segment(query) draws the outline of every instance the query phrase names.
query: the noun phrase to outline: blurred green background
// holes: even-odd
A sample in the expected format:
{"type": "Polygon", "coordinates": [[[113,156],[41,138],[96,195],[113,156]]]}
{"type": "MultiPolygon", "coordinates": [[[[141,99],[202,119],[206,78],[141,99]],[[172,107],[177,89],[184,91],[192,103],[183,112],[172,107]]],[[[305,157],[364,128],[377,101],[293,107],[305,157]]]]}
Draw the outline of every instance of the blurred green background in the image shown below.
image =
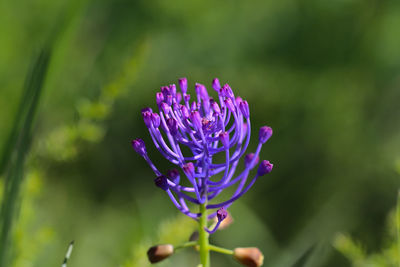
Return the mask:
{"type": "MultiPolygon", "coordinates": [[[[337,232],[348,233],[363,244],[369,253],[379,252],[386,243],[386,217],[395,206],[400,178],[400,0],[358,0],[204,1],[48,0],[0,1],[0,151],[5,149],[21,102],[25,78],[35,57],[44,49],[51,54],[33,132],[33,140],[27,163],[12,235],[10,266],[56,266],[61,264],[69,242],[73,239],[77,243],[68,266],[147,266],[145,250],[156,242],[178,242],[187,238],[193,227],[189,219],[181,217],[165,195],[153,185],[151,170],[130,146],[130,139],[142,137],[148,145],[150,155],[164,170],[171,166],[150,145],[150,140],[140,114],[142,107],[155,107],[155,94],[160,86],[176,83],[178,78],[187,76],[192,91],[195,81],[209,86],[216,76],[249,102],[254,129],[267,124],[275,130],[261,155],[275,164],[273,172],[257,182],[250,192],[230,208],[236,223],[211,237],[214,243],[231,248],[242,246],[258,246],[265,254],[265,266],[290,267],[312,251],[307,266],[351,266],[350,261],[331,246],[337,232]]],[[[196,266],[198,259],[195,252],[188,250],[177,254],[159,266],[196,266]]],[[[211,254],[213,266],[240,266],[228,257],[211,254]]],[[[257,136],[255,129],[250,149],[255,149],[257,136]]]]}

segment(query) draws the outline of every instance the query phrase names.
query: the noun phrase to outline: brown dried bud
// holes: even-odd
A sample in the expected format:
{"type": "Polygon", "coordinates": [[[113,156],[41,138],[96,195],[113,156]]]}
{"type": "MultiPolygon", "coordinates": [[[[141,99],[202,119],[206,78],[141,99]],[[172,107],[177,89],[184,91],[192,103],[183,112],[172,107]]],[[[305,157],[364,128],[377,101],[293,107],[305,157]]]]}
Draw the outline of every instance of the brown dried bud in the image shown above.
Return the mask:
{"type": "MultiPolygon", "coordinates": [[[[218,229],[218,230],[222,230],[226,228],[234,222],[232,221],[234,221],[232,216],[231,216],[230,212],[227,212],[227,217],[223,220],[222,221],[219,226],[218,229]]],[[[219,218],[215,217],[214,218],[215,223],[217,223],[219,218]]]]}
{"type": "MultiPolygon", "coordinates": [[[[197,241],[199,238],[199,233],[198,231],[194,231],[189,238],[189,241],[197,241]]],[[[199,251],[199,246],[197,245],[193,247],[195,248],[194,249],[197,251],[199,251]]]]}
{"type": "Polygon", "coordinates": [[[147,252],[148,258],[151,263],[156,263],[161,261],[168,257],[174,253],[174,249],[173,245],[169,244],[165,244],[163,245],[159,245],[151,247],[147,252]]]}
{"type": "Polygon", "coordinates": [[[197,241],[199,237],[199,232],[198,231],[194,231],[189,238],[189,241],[197,241]]]}
{"type": "Polygon", "coordinates": [[[251,247],[247,248],[238,248],[234,249],[234,253],[233,255],[236,260],[245,266],[250,267],[257,267],[262,266],[264,257],[260,250],[258,248],[254,247],[251,247]]]}

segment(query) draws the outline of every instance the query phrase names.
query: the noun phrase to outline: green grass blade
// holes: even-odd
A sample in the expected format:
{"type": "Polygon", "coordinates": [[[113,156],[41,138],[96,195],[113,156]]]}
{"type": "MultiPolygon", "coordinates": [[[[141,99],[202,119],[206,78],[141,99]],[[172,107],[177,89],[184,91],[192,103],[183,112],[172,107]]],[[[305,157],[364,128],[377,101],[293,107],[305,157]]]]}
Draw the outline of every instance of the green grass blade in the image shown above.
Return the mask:
{"type": "MultiPolygon", "coordinates": [[[[400,191],[399,189],[397,198],[396,213],[396,225],[397,239],[397,243],[398,255],[400,255],[400,191]]],[[[400,267],[400,257],[399,259],[398,266],[400,267]]]]}
{"type": "Polygon", "coordinates": [[[11,145],[3,156],[7,156],[7,159],[3,159],[7,166],[2,167],[8,171],[5,175],[6,180],[5,182],[3,200],[1,208],[0,227],[0,267],[7,266],[8,260],[8,251],[11,245],[10,238],[12,231],[12,227],[13,219],[17,205],[18,198],[23,176],[25,159],[30,147],[31,135],[31,131],[45,77],[50,56],[49,50],[43,50],[34,62],[33,66],[27,77],[25,93],[20,105],[25,105],[19,108],[20,114],[16,115],[18,120],[15,124],[15,137],[13,137],[11,145]]]}
{"type": "Polygon", "coordinates": [[[294,267],[304,267],[308,261],[314,250],[316,246],[315,244],[311,246],[298,258],[298,260],[291,266],[294,267]]]}

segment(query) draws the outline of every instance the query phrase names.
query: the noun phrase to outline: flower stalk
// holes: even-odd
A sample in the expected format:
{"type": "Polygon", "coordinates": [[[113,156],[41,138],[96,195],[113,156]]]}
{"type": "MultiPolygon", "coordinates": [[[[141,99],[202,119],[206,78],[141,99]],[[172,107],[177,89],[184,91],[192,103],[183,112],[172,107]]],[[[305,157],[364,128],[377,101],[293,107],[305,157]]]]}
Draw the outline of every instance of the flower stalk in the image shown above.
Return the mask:
{"type": "Polygon", "coordinates": [[[200,260],[202,267],[210,267],[209,243],[209,235],[206,231],[207,225],[207,213],[206,206],[207,202],[204,203],[200,205],[200,210],[201,216],[199,220],[199,238],[198,242],[199,246],[200,260]]]}

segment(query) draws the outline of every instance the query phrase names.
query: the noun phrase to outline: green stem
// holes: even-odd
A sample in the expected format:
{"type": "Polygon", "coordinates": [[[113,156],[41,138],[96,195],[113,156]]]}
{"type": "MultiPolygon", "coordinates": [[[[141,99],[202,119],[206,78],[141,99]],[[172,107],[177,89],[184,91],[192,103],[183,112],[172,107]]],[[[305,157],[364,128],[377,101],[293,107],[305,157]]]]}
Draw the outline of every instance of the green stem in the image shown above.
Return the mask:
{"type": "Polygon", "coordinates": [[[201,216],[199,219],[199,238],[198,242],[199,246],[200,260],[202,267],[210,267],[209,243],[208,236],[209,238],[209,236],[205,229],[207,226],[207,209],[206,211],[207,200],[206,202],[200,205],[200,210],[201,216]]]}
{"type": "Polygon", "coordinates": [[[174,246],[174,250],[182,249],[183,248],[192,247],[198,245],[198,242],[196,241],[191,241],[180,245],[174,246]]]}
{"type": "Polygon", "coordinates": [[[234,251],[229,249],[223,248],[217,246],[211,245],[209,245],[209,249],[212,251],[218,252],[224,254],[233,255],[234,253],[234,251]]]}

